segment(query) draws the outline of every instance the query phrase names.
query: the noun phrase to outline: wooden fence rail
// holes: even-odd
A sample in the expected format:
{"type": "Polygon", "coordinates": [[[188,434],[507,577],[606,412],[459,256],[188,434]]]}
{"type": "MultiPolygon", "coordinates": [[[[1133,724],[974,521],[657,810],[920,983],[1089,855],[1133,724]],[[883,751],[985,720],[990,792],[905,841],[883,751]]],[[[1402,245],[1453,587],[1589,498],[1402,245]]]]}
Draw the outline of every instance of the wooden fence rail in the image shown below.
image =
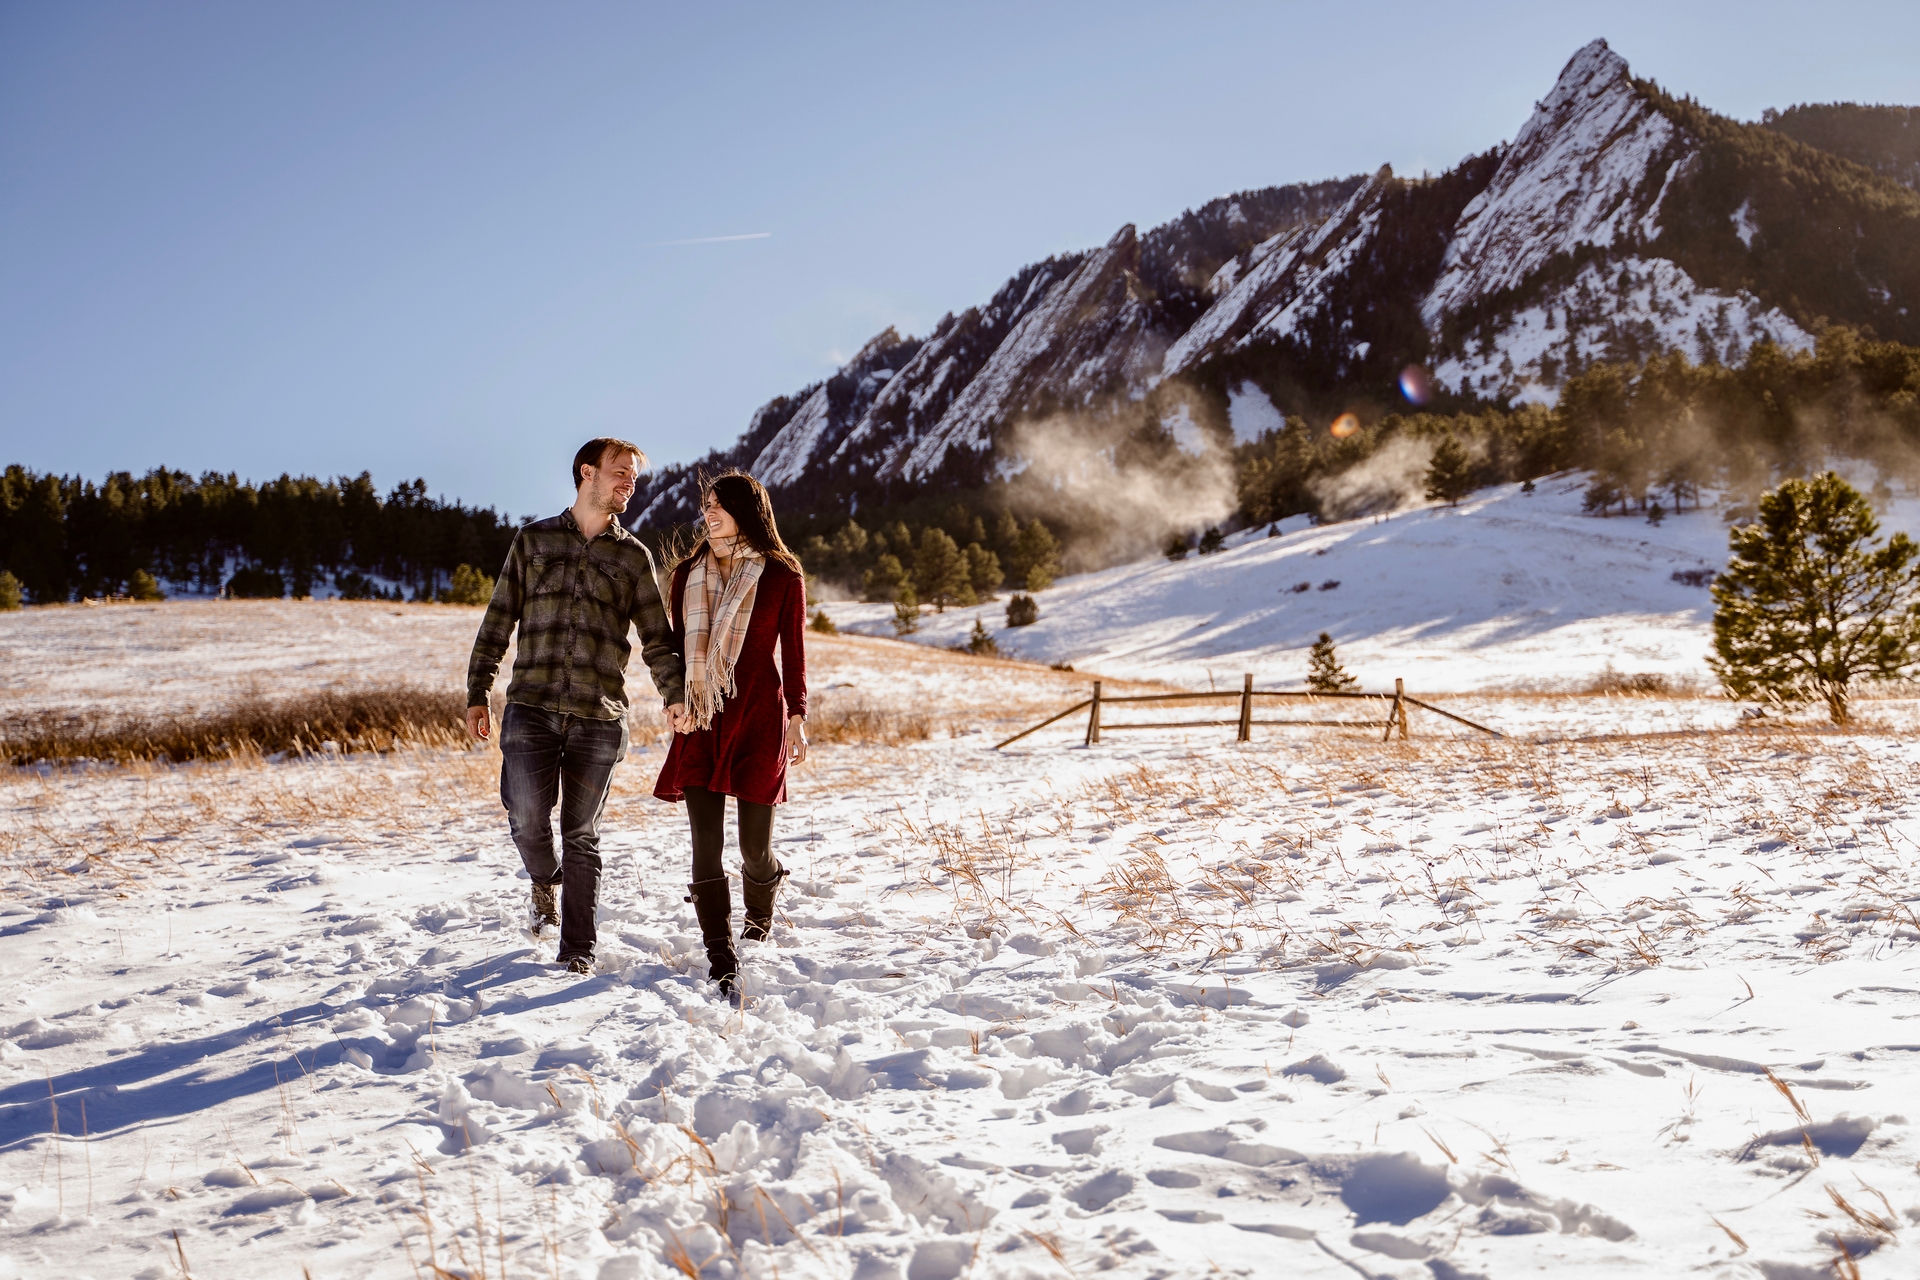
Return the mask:
{"type": "Polygon", "coordinates": [[[1499,732],[1406,694],[1402,679],[1396,679],[1393,693],[1362,691],[1321,692],[1294,690],[1255,690],[1252,673],[1246,673],[1239,693],[1225,691],[1109,696],[1102,694],[1103,682],[1095,679],[1091,696],[995,745],[996,751],[1084,709],[1089,713],[1084,745],[1099,745],[1104,732],[1128,730],[1174,729],[1235,726],[1239,742],[1251,741],[1251,728],[1290,726],[1367,728],[1384,727],[1383,742],[1390,740],[1396,728],[1402,741],[1409,739],[1407,707],[1418,707],[1495,737],[1504,737],[1499,732]],[[1366,720],[1253,719],[1255,699],[1288,700],[1354,699],[1390,702],[1385,719],[1366,720]],[[1233,699],[1239,703],[1237,718],[1168,722],[1104,723],[1103,708],[1116,704],[1157,704],[1217,701],[1233,699]]]}

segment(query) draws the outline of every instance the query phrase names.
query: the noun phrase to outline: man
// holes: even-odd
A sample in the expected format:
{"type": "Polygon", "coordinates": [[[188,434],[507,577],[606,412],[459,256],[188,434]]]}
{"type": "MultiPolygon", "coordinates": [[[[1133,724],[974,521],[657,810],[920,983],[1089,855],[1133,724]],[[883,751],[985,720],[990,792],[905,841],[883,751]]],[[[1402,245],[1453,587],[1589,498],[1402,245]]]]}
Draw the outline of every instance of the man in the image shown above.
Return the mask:
{"type": "Polygon", "coordinates": [[[684,665],[673,643],[650,552],[618,522],[647,463],[643,452],[628,441],[602,437],[584,444],[573,460],[576,502],[559,516],[525,525],[516,535],[475,641],[468,672],[467,729],[476,740],[490,736],[488,694],[517,623],[517,653],[500,726],[501,792],[515,844],[530,877],[535,931],[560,925],[559,962],[576,974],[592,972],[600,872],[599,827],[615,766],[628,747],[625,671],[630,655],[628,625],[639,628],[642,654],[671,726],[678,730],[684,710],[684,665]],[[552,821],[559,800],[562,856],[555,858],[552,821]]]}

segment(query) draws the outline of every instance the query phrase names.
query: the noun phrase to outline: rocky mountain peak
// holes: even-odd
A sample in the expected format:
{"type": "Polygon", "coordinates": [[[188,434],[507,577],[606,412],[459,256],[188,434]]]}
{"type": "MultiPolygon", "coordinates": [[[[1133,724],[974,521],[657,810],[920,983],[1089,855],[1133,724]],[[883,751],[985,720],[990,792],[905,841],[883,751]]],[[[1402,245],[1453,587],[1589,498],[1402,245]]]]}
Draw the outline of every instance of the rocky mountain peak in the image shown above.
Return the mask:
{"type": "Polygon", "coordinates": [[[1658,235],[1657,211],[1677,165],[1692,154],[1691,143],[1635,88],[1626,61],[1597,39],[1577,52],[1508,148],[1488,188],[1463,211],[1435,283],[1422,306],[1423,319],[1434,329],[1488,297],[1519,288],[1558,255],[1570,255],[1584,247],[1621,248],[1658,235]]]}

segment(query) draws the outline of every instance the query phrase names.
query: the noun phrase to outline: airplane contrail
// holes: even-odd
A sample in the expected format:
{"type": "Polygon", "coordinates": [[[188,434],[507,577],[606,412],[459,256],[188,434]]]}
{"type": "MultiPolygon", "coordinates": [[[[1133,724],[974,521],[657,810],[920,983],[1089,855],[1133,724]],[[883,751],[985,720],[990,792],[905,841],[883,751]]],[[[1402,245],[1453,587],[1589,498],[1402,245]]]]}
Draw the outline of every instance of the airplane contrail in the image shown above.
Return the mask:
{"type": "Polygon", "coordinates": [[[753,233],[670,240],[655,242],[645,247],[663,247],[745,241],[771,238],[772,232],[753,233]]]}

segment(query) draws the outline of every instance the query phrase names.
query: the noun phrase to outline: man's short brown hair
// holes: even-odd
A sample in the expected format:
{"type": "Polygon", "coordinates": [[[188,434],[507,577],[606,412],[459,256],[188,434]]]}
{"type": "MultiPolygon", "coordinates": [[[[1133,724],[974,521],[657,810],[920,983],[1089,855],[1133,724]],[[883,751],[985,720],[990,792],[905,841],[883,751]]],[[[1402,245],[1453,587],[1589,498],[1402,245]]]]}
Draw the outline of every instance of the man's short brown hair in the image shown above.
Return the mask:
{"type": "Polygon", "coordinates": [[[578,450],[573,461],[572,473],[576,490],[583,484],[582,468],[586,466],[600,466],[609,452],[616,450],[636,455],[638,468],[644,470],[648,465],[647,455],[638,446],[628,441],[611,437],[598,437],[589,441],[578,450]]]}

